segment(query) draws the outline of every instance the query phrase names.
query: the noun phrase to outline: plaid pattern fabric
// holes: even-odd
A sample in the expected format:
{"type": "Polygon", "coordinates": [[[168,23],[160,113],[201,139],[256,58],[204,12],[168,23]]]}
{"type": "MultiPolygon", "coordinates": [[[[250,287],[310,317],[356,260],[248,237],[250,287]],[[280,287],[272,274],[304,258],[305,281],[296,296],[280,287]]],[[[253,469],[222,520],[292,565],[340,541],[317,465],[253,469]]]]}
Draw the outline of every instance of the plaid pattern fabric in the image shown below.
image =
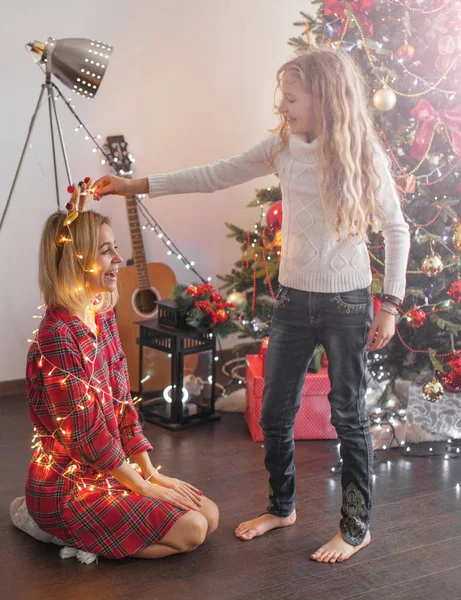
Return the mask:
{"type": "Polygon", "coordinates": [[[131,400],[126,359],[120,344],[114,311],[96,315],[97,336],[81,320],[59,307],[49,307],[40,325],[36,340],[29,349],[26,368],[26,379],[30,417],[40,442],[31,461],[26,482],[26,499],[29,512],[40,528],[58,537],[70,545],[110,558],[123,558],[161,540],[184,511],[152,499],[140,496],[126,489],[106,472],[121,466],[130,455],[153,449],[144,436],[131,400]]]}

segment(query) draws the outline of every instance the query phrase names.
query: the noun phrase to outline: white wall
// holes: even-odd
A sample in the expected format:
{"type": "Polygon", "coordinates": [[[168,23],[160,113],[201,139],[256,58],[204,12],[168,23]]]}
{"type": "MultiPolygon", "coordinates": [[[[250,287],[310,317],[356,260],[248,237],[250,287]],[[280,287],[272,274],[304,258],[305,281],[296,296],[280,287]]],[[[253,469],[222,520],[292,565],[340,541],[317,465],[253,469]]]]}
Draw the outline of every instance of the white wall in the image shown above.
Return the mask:
{"type": "MultiPolygon", "coordinates": [[[[4,57],[0,65],[2,92],[0,99],[0,122],[2,137],[0,168],[2,183],[0,212],[4,206],[44,76],[24,51],[24,43],[36,40],[46,41],[48,36],[97,38],[116,47],[109,69],[95,100],[74,99],[77,112],[92,132],[103,136],[124,133],[134,157],[137,177],[206,163],[237,154],[263,138],[276,121],[273,112],[273,93],[276,68],[293,53],[286,40],[300,31],[291,24],[299,17],[298,10],[309,10],[309,0],[176,0],[88,1],[50,0],[40,3],[30,0],[18,0],[4,4],[0,26],[4,57]]],[[[47,106],[42,107],[0,239],[1,308],[0,321],[0,381],[23,378],[27,340],[38,323],[32,317],[41,302],[37,284],[37,251],[42,223],[55,207],[47,106]]],[[[272,176],[210,195],[177,196],[146,201],[150,210],[188,258],[196,261],[197,268],[204,276],[228,273],[240,254],[236,241],[227,239],[224,221],[251,228],[258,213],[246,208],[255,189],[276,180],[272,176]]],[[[63,105],[60,111],[73,177],[77,181],[87,175],[95,178],[106,172],[82,132],[74,133],[75,121],[63,105]]],[[[131,256],[124,203],[121,198],[107,198],[98,209],[112,217],[123,257],[131,256]]],[[[165,261],[175,270],[178,281],[190,283],[193,279],[176,258],[167,257],[163,246],[150,231],[144,232],[147,261],[165,261]]],[[[61,190],[67,186],[61,164],[61,190]]]]}

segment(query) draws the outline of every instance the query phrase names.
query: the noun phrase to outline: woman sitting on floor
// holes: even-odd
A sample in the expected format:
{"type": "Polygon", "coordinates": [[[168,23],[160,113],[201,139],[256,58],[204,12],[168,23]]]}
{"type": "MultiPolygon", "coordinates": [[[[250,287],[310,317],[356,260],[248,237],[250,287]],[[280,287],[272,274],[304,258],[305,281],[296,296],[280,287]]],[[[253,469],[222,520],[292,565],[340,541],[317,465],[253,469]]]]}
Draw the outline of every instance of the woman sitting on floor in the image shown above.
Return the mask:
{"type": "Polygon", "coordinates": [[[40,246],[39,283],[47,307],[27,357],[27,391],[30,415],[34,428],[34,453],[27,476],[25,498],[18,498],[10,505],[13,524],[43,541],[53,542],[109,558],[159,558],[196,549],[217,526],[219,513],[216,505],[190,484],[162,475],[153,467],[148,452],[153,449],[142,432],[130,394],[127,364],[120,342],[113,308],[117,299],[117,273],[121,260],[109,219],[93,211],[82,212],[91,180],[73,188],[71,203],[66,204],[67,212],[53,213],[45,223],[40,246]]]}

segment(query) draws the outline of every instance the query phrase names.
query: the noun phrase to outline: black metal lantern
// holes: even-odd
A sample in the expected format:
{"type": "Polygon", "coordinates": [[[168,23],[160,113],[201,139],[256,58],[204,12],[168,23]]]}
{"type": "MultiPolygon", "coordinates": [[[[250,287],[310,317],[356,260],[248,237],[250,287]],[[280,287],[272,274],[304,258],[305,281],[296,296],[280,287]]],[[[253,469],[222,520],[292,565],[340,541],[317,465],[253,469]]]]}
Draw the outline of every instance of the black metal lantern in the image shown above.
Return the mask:
{"type": "Polygon", "coordinates": [[[139,347],[140,351],[140,378],[139,389],[142,400],[140,410],[146,420],[171,430],[178,430],[189,426],[219,419],[215,412],[216,344],[215,336],[210,333],[203,333],[183,325],[179,327],[165,326],[162,321],[180,323],[171,318],[172,302],[159,303],[159,312],[160,318],[138,322],[140,329],[139,347]],[[164,386],[160,389],[143,394],[142,387],[149,376],[144,377],[143,369],[145,348],[149,348],[150,360],[155,371],[155,353],[167,354],[171,362],[171,369],[164,386]],[[161,303],[166,305],[162,310],[161,303]]]}

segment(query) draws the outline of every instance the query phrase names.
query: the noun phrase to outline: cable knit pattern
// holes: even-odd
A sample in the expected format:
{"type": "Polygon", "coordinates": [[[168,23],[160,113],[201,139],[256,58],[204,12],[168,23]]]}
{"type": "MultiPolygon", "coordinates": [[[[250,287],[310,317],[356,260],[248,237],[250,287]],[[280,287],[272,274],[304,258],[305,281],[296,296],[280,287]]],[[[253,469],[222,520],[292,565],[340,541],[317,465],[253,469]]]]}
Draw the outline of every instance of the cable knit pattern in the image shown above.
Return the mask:
{"type": "MultiPolygon", "coordinates": [[[[290,134],[288,147],[277,156],[273,168],[268,161],[272,147],[279,140],[274,136],[261,142],[243,154],[209,165],[201,166],[165,174],[149,176],[149,197],[196,192],[207,193],[237,185],[258,177],[277,172],[280,178],[283,198],[282,248],[279,280],[282,285],[300,290],[331,293],[344,292],[369,286],[371,282],[370,263],[366,245],[352,236],[338,242],[333,227],[328,223],[323,210],[319,191],[320,157],[318,140],[308,144],[304,136],[290,134]]],[[[406,268],[409,250],[409,228],[404,219],[389,169],[387,157],[380,148],[375,155],[375,164],[381,180],[379,195],[385,218],[380,224],[385,244],[385,270],[384,293],[403,299],[405,291],[406,268]]]]}

